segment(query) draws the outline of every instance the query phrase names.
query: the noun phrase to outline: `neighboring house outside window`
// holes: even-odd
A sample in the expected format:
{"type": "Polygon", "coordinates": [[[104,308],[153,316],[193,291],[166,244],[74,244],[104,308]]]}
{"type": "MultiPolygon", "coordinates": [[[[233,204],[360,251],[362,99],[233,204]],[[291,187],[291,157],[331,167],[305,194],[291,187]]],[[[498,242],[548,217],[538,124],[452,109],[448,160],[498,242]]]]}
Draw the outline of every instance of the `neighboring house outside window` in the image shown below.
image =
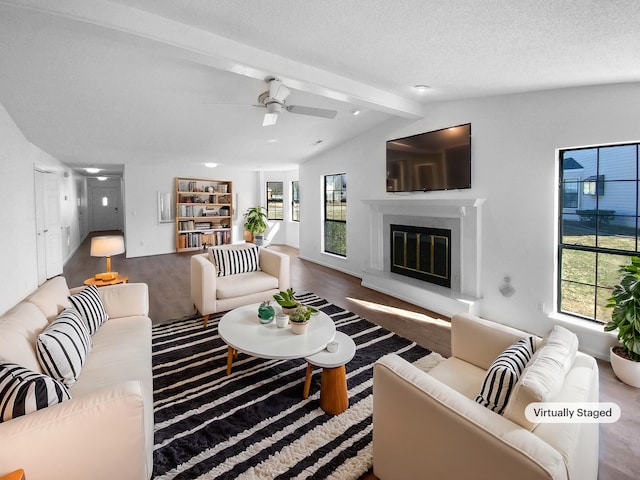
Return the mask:
{"type": "Polygon", "coordinates": [[[293,181],[291,185],[291,198],[292,206],[291,204],[292,212],[292,221],[296,222],[300,222],[300,209],[299,186],[299,181],[293,181]]]}
{"type": "Polygon", "coordinates": [[[566,150],[560,151],[560,231],[558,249],[559,260],[558,277],[558,311],[598,322],[605,322],[610,319],[611,309],[605,308],[614,286],[619,280],[619,266],[629,264],[631,256],[638,255],[638,180],[638,150],[640,143],[566,150]]]}
{"type": "Polygon", "coordinates": [[[283,220],[283,182],[267,182],[267,220],[283,220]]]}
{"type": "Polygon", "coordinates": [[[325,203],[324,214],[324,251],[330,253],[341,256],[346,256],[347,249],[346,240],[347,204],[347,189],[346,174],[325,175],[324,190],[324,199],[325,203]]]}

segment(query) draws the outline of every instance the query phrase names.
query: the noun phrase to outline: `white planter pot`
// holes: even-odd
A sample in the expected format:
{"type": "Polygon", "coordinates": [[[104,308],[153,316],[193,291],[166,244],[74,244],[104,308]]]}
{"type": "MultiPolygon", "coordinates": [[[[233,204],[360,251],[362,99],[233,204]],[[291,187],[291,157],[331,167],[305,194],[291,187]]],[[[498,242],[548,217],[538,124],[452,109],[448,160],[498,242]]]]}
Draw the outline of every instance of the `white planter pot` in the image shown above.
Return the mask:
{"type": "Polygon", "coordinates": [[[295,334],[300,335],[305,333],[309,324],[309,322],[300,323],[296,322],[290,322],[292,332],[295,334]]]}
{"type": "Polygon", "coordinates": [[[617,378],[626,384],[636,388],[640,388],[640,362],[636,362],[628,360],[617,355],[613,351],[614,346],[610,348],[610,360],[612,368],[617,378]]]}

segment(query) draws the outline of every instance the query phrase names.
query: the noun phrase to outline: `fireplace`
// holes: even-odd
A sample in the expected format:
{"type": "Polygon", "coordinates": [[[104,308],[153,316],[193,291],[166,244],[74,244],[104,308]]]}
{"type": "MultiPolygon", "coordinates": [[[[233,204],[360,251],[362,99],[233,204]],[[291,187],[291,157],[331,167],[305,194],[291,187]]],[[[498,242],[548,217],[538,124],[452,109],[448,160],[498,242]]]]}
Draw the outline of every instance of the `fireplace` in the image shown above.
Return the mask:
{"type": "Polygon", "coordinates": [[[478,301],[482,295],[480,270],[481,262],[481,213],[484,199],[479,198],[427,197],[416,196],[408,198],[387,197],[379,199],[368,199],[363,202],[370,206],[370,251],[369,262],[362,274],[362,285],[415,304],[449,317],[461,312],[477,313],[478,301]],[[391,225],[406,225],[429,228],[450,230],[450,262],[449,266],[450,288],[396,273],[391,271],[391,237],[390,233],[391,225]]]}
{"type": "Polygon", "coordinates": [[[449,288],[451,287],[451,230],[446,229],[390,224],[390,268],[391,272],[407,276],[449,288]]]}

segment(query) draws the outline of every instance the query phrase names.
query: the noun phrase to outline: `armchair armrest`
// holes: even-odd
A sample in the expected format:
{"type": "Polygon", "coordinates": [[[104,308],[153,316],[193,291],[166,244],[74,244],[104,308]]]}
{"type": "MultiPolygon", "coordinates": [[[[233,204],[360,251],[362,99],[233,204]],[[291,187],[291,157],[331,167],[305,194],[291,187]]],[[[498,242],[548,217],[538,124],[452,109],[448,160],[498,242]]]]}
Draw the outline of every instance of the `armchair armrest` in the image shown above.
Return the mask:
{"type": "Polygon", "coordinates": [[[20,468],[24,469],[29,480],[66,480],[74,478],[91,478],[97,480],[112,480],[116,478],[143,480],[151,477],[145,445],[143,396],[141,383],[134,381],[109,386],[45,409],[0,424],[0,471],[10,471],[20,468]]]}
{"type": "Polygon", "coordinates": [[[290,286],[290,260],[288,256],[282,253],[266,249],[261,247],[259,260],[260,268],[265,272],[277,278],[278,278],[278,290],[287,290],[290,286]]]}
{"type": "Polygon", "coordinates": [[[432,478],[445,479],[473,478],[506,480],[511,479],[568,479],[562,455],[533,434],[467,398],[395,354],[380,358],[374,367],[373,400],[373,443],[374,475],[383,480],[398,480],[422,478],[427,471],[432,478]]]}
{"type": "Polygon", "coordinates": [[[217,276],[215,267],[212,262],[208,259],[206,254],[196,254],[191,257],[191,287],[190,285],[192,301],[200,314],[207,315],[216,312],[216,302],[217,276]]]}
{"type": "MultiPolygon", "coordinates": [[[[514,342],[531,334],[469,314],[458,314],[451,318],[451,344],[452,356],[472,364],[486,371],[496,357],[514,342]]],[[[541,340],[536,336],[536,341],[538,345],[541,340]]]]}

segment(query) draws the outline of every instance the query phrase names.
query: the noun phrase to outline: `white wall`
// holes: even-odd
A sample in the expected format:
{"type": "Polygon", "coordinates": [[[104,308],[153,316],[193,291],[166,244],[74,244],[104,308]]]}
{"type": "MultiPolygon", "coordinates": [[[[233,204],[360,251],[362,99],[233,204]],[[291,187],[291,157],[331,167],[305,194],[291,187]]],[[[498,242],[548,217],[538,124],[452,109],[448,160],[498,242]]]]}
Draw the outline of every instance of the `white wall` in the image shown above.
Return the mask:
{"type": "Polygon", "coordinates": [[[33,145],[27,140],[0,103],[0,172],[0,206],[0,269],[3,273],[0,277],[0,313],[3,313],[21,300],[37,288],[36,233],[35,208],[34,173],[35,167],[52,172],[60,177],[60,211],[62,227],[70,229],[70,237],[63,236],[63,259],[76,249],[80,242],[78,231],[78,207],[74,197],[77,193],[77,179],[71,171],[57,160],[33,145]]]}
{"type": "Polygon", "coordinates": [[[125,165],[124,178],[126,257],[135,257],[171,253],[175,252],[175,223],[158,223],[158,192],[173,192],[175,188],[175,177],[201,178],[232,181],[233,196],[235,214],[233,220],[233,241],[243,240],[243,228],[242,215],[250,207],[258,204],[259,198],[258,173],[222,166],[212,169],[203,165],[183,164],[177,163],[171,166],[156,166],[129,164],[125,165]]]}
{"type": "Polygon", "coordinates": [[[614,338],[612,334],[604,334],[600,326],[587,322],[552,319],[548,314],[554,310],[557,217],[556,212],[557,176],[556,149],[607,143],[639,141],[640,109],[636,106],[640,95],[640,83],[558,90],[427,105],[425,119],[403,126],[394,124],[359,137],[301,166],[300,177],[302,218],[300,238],[300,256],[359,276],[368,263],[369,245],[366,238],[369,227],[369,211],[359,199],[388,196],[385,190],[385,140],[470,122],[472,126],[473,188],[468,191],[420,193],[412,194],[412,198],[462,196],[486,198],[482,221],[482,273],[483,297],[479,306],[482,316],[538,334],[545,334],[554,323],[561,322],[578,333],[583,350],[607,359],[607,350],[614,338]],[[327,174],[344,172],[348,174],[348,258],[340,259],[321,253],[321,176],[327,174]],[[516,294],[509,298],[503,297],[498,290],[504,275],[510,275],[516,294]]]}

